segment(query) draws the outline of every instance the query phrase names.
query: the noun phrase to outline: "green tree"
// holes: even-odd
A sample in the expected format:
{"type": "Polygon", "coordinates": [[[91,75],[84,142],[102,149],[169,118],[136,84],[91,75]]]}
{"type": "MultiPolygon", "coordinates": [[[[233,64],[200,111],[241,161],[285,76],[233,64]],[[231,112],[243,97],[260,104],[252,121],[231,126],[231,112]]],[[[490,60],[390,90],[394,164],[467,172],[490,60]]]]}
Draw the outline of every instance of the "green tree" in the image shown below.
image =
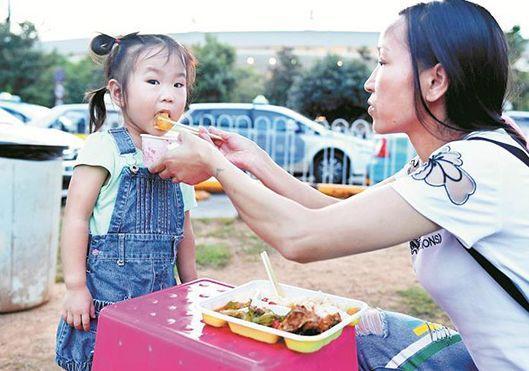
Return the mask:
{"type": "Polygon", "coordinates": [[[529,40],[523,38],[521,31],[519,26],[514,26],[511,30],[505,33],[509,48],[509,62],[511,66],[511,79],[510,84],[509,99],[513,105],[513,109],[522,110],[529,110],[529,75],[528,71],[520,69],[518,65],[529,62],[527,60],[523,61],[524,57],[524,51],[526,50],[529,40]]]}
{"type": "Polygon", "coordinates": [[[235,69],[236,85],[231,97],[231,101],[242,103],[251,103],[256,96],[264,94],[265,89],[264,86],[264,76],[249,65],[244,67],[240,67],[235,69]]]}
{"type": "Polygon", "coordinates": [[[271,104],[282,105],[286,105],[288,97],[288,92],[294,81],[301,73],[302,66],[298,58],[293,52],[293,48],[289,47],[284,47],[277,54],[277,62],[271,69],[271,76],[265,85],[265,95],[271,104]]]}
{"type": "Polygon", "coordinates": [[[65,73],[65,79],[64,83],[65,91],[65,96],[64,103],[80,103],[84,101],[84,94],[88,91],[101,87],[104,82],[102,66],[97,64],[88,56],[87,56],[76,62],[66,61],[63,65],[65,73]]]}
{"type": "Polygon", "coordinates": [[[375,64],[376,58],[372,53],[369,47],[365,46],[360,46],[362,47],[357,48],[357,52],[362,60],[367,63],[365,64],[371,65],[375,64]]]}
{"type": "Polygon", "coordinates": [[[47,54],[37,48],[38,36],[37,30],[33,24],[29,22],[23,22],[18,24],[19,32],[15,33],[11,31],[6,23],[0,23],[0,89],[20,96],[25,101],[49,106],[53,104],[53,67],[62,58],[56,53],[51,53],[47,54]]]}
{"type": "Polygon", "coordinates": [[[220,43],[214,36],[206,35],[205,41],[205,45],[194,45],[193,51],[199,62],[197,72],[196,86],[192,98],[193,102],[221,102],[230,101],[234,89],[236,84],[235,67],[235,61],[236,53],[234,48],[226,44],[220,43]]]}
{"type": "Polygon", "coordinates": [[[357,60],[343,60],[336,55],[328,55],[296,79],[288,94],[288,106],[310,117],[324,116],[330,121],[340,117],[350,120],[365,116],[367,112],[367,104],[368,94],[364,89],[364,83],[371,72],[364,62],[357,60]]]}

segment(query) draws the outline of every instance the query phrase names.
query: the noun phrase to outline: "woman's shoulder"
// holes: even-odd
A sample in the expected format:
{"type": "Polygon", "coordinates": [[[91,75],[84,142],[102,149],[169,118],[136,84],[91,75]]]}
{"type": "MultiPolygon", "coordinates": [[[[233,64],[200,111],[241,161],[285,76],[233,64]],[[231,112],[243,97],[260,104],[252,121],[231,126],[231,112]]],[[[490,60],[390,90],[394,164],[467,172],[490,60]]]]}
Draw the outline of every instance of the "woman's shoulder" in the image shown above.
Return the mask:
{"type": "Polygon", "coordinates": [[[491,164],[499,160],[504,161],[506,157],[515,159],[504,147],[515,147],[523,151],[527,151],[503,129],[497,130],[483,131],[476,131],[471,133],[460,139],[449,142],[444,145],[432,153],[431,158],[435,159],[447,153],[452,153],[455,157],[460,158],[465,157],[468,161],[480,163],[486,161],[491,164]]]}

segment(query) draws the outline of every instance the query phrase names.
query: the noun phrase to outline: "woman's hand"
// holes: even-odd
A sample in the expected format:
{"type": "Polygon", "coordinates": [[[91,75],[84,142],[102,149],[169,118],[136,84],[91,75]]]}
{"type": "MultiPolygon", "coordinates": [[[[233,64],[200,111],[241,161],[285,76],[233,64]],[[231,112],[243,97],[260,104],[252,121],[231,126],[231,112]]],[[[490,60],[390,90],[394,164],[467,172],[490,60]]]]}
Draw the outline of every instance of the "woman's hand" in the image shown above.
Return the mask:
{"type": "Polygon", "coordinates": [[[152,173],[158,173],[162,179],[167,179],[171,178],[175,183],[182,182],[191,185],[197,184],[206,180],[215,175],[213,163],[217,156],[223,157],[218,150],[214,146],[205,129],[201,129],[201,138],[184,132],[180,133],[179,145],[167,152],[165,156],[160,162],[149,169],[152,173]]]}
{"type": "Polygon", "coordinates": [[[95,309],[90,292],[86,286],[67,290],[61,314],[67,324],[79,330],[90,331],[90,319],[95,317],[95,309]]]}
{"type": "Polygon", "coordinates": [[[223,155],[233,164],[243,170],[248,171],[252,171],[267,154],[253,141],[236,133],[226,132],[210,126],[209,132],[219,136],[224,140],[213,140],[213,141],[223,155]]]}

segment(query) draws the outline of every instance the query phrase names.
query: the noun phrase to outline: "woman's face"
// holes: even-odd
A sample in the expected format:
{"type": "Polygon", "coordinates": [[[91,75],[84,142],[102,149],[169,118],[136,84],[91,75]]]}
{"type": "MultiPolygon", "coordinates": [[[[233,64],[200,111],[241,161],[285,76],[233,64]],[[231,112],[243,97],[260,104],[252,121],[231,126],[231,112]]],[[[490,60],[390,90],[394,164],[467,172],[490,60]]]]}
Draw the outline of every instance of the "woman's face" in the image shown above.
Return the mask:
{"type": "Polygon", "coordinates": [[[406,25],[402,16],[384,31],[380,37],[378,48],[379,57],[377,66],[373,71],[364,86],[365,90],[372,94],[368,100],[369,107],[368,112],[373,119],[373,127],[376,132],[382,134],[403,132],[407,133],[412,129],[414,124],[418,122],[414,106],[414,96],[412,63],[406,39],[406,25]]]}

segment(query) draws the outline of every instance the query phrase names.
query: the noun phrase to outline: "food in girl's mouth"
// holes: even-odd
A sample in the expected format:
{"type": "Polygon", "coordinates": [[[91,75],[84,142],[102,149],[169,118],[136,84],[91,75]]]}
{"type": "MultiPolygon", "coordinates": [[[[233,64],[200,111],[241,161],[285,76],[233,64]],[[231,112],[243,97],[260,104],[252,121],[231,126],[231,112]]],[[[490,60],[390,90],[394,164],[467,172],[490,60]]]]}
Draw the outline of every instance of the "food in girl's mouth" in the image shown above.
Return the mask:
{"type": "Polygon", "coordinates": [[[344,317],[348,315],[344,310],[334,305],[324,298],[299,298],[296,300],[291,300],[280,297],[263,297],[257,292],[252,298],[246,301],[231,301],[222,307],[215,310],[218,312],[230,316],[265,326],[301,335],[317,335],[326,331],[341,322],[344,317]]]}
{"type": "Polygon", "coordinates": [[[164,131],[168,131],[171,130],[174,125],[170,119],[168,113],[164,112],[156,115],[155,120],[155,125],[154,125],[156,129],[164,131]]]}

